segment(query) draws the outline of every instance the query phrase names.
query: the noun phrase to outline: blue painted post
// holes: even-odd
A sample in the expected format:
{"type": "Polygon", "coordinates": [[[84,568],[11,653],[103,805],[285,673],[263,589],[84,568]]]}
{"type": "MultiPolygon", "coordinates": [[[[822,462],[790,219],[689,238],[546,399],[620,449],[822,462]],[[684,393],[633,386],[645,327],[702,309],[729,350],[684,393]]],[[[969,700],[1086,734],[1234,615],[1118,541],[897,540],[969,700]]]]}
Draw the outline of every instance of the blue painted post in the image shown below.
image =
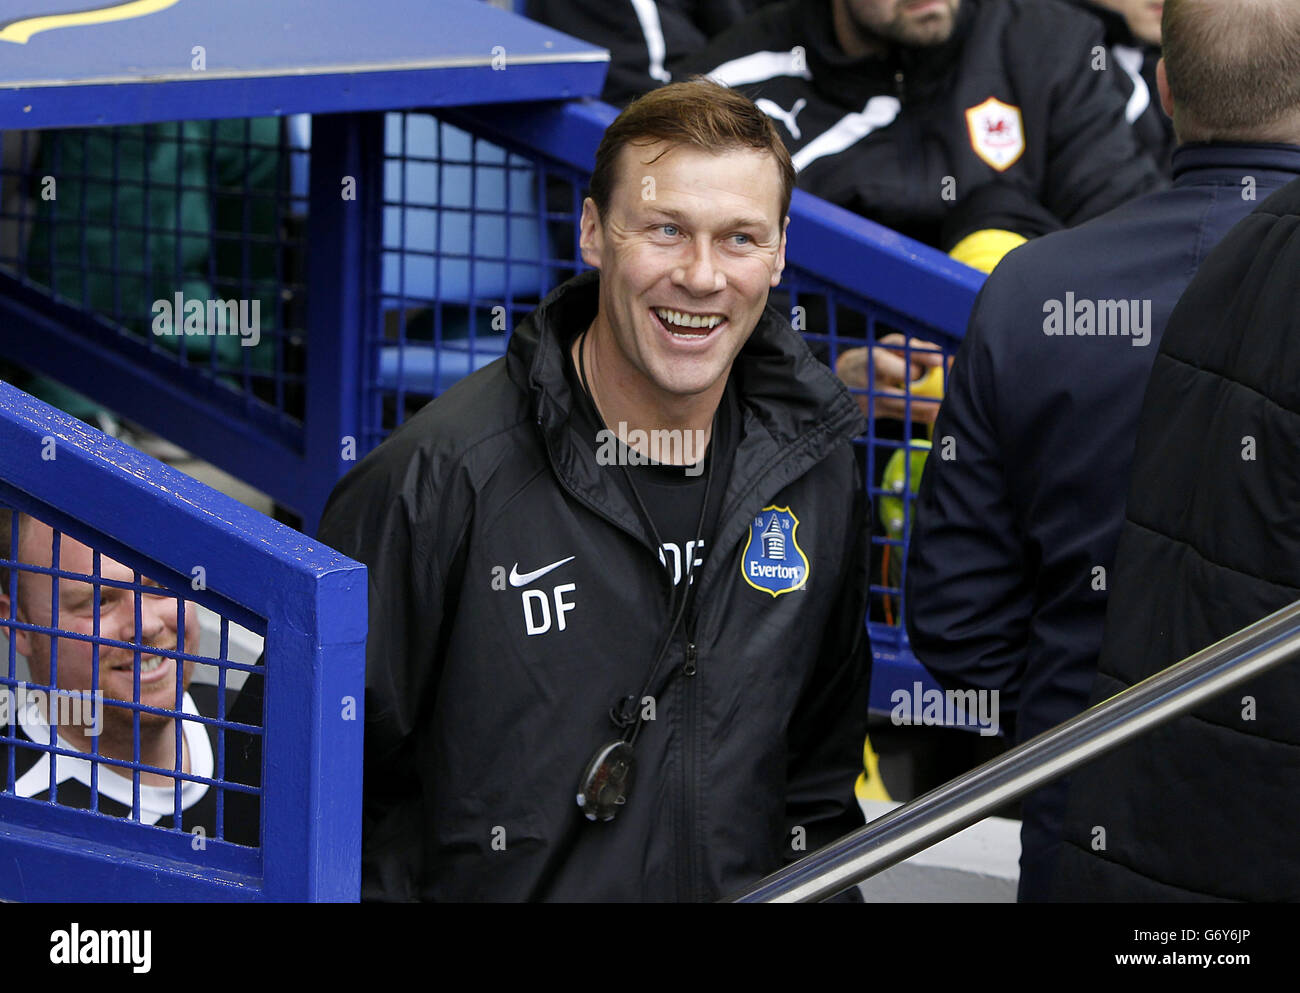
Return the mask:
{"type": "Polygon", "coordinates": [[[362,456],[362,408],[366,388],[374,376],[374,354],[379,337],[378,306],[373,295],[381,284],[379,241],[382,231],[383,161],[383,117],[379,114],[318,115],[313,121],[309,214],[307,390],[304,432],[306,479],[300,507],[305,532],[314,533],[327,498],[335,483],[355,462],[344,459],[350,453],[357,460],[362,456]]]}

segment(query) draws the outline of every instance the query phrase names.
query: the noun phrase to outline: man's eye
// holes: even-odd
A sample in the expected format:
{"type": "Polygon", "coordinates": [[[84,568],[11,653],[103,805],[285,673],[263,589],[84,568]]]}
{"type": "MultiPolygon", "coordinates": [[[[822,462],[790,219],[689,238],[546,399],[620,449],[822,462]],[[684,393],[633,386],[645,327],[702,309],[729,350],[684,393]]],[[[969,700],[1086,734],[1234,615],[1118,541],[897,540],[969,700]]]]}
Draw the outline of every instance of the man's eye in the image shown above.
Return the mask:
{"type": "Polygon", "coordinates": [[[660,225],[660,230],[666,235],[670,237],[677,237],[679,230],[676,225],[668,224],[660,225]]]}
{"type": "Polygon", "coordinates": [[[734,243],[738,246],[744,246],[750,244],[752,240],[748,234],[738,233],[732,236],[734,243]]]}

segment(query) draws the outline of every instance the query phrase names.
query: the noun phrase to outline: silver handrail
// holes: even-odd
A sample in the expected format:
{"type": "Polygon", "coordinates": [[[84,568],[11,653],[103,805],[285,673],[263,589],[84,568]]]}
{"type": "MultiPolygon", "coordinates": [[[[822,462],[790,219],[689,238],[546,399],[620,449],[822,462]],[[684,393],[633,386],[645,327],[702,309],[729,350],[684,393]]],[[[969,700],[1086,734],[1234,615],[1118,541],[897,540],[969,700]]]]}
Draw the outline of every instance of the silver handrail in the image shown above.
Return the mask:
{"type": "Polygon", "coordinates": [[[733,900],[737,902],[810,902],[825,899],[973,824],[1001,806],[1193,708],[1207,700],[1300,654],[1300,604],[1299,600],[1195,654],[973,770],[941,786],[769,876],[733,900]]]}

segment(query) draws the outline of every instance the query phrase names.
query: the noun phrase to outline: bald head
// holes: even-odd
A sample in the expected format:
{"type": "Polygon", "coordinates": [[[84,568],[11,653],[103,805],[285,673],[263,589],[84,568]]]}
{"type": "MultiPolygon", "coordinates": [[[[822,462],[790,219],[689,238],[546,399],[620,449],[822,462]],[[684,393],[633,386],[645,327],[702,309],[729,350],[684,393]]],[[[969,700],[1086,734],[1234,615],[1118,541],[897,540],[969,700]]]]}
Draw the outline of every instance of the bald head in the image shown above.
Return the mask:
{"type": "Polygon", "coordinates": [[[1181,141],[1268,141],[1300,144],[1300,3],[1295,0],[1165,0],[1162,25],[1165,71],[1174,109],[1175,128],[1181,141]]]}

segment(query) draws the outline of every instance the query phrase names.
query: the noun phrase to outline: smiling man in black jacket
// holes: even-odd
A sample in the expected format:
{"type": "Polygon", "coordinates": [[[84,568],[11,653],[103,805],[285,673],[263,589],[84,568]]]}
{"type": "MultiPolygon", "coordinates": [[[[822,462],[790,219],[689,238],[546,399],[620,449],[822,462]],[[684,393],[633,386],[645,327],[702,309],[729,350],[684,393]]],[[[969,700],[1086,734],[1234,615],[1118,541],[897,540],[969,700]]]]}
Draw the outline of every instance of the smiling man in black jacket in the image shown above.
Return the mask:
{"type": "Polygon", "coordinates": [[[782,272],[793,169],[769,121],[746,98],[705,81],[667,86],[630,105],[604,135],[581,221],[582,258],[597,269],[561,285],[515,331],[506,357],[456,385],[400,428],[339,484],[325,511],[320,538],[369,566],[371,619],[368,646],[363,898],[404,900],[709,900],[719,898],[863,823],[853,790],[866,723],[870,655],[865,631],[866,513],[851,441],[865,427],[851,397],[766,299],[782,272]]]}

